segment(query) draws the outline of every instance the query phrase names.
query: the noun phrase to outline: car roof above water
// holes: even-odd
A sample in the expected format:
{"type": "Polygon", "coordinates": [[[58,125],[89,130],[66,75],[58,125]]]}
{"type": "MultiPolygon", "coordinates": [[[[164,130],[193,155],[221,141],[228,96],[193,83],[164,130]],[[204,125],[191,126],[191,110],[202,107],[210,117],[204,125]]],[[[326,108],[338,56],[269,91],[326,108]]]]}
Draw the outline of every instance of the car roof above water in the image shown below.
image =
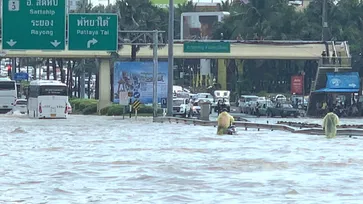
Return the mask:
{"type": "Polygon", "coordinates": [[[30,85],[50,86],[65,86],[67,85],[59,81],[55,80],[34,80],[30,82],[30,85]]]}

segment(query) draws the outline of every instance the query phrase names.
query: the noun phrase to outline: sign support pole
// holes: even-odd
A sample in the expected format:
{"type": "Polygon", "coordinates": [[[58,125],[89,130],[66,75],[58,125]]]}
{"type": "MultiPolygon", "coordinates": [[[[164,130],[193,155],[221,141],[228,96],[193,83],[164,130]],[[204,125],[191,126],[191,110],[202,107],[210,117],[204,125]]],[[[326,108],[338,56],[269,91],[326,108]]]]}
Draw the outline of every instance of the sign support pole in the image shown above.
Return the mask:
{"type": "Polygon", "coordinates": [[[132,100],[130,97],[129,102],[129,118],[133,117],[132,116],[132,100]]]}
{"type": "Polygon", "coordinates": [[[135,109],[135,118],[137,121],[137,117],[138,111],[139,110],[135,109]]]}
{"type": "Polygon", "coordinates": [[[175,13],[174,4],[174,0],[169,0],[169,10],[168,39],[168,65],[169,63],[168,70],[168,85],[167,91],[168,89],[167,100],[167,112],[168,116],[172,116],[173,109],[172,105],[173,97],[173,76],[174,58],[173,54],[174,36],[174,11],[175,13]]]}
{"type": "Polygon", "coordinates": [[[157,93],[158,72],[158,33],[160,33],[156,30],[154,30],[153,35],[153,116],[154,118],[157,117],[158,100],[157,93]]]}
{"type": "Polygon", "coordinates": [[[124,106],[123,111],[123,119],[125,119],[125,115],[127,106],[124,106]]]}

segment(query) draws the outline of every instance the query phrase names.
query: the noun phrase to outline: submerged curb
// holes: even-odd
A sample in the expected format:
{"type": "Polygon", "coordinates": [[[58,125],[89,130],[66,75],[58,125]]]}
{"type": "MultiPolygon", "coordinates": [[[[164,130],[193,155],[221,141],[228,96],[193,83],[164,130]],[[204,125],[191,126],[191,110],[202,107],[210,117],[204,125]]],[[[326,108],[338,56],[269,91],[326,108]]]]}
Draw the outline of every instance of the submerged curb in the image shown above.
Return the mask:
{"type": "MultiPolygon", "coordinates": [[[[275,130],[288,132],[295,133],[304,134],[325,135],[324,131],[320,128],[314,128],[310,127],[306,128],[299,127],[299,128],[294,127],[283,124],[266,124],[249,122],[235,121],[234,124],[237,127],[242,127],[246,131],[249,129],[257,129],[257,131],[264,129],[273,131],[275,130]]],[[[217,127],[217,121],[207,121],[195,119],[182,118],[172,117],[157,117],[153,118],[153,122],[164,123],[178,123],[191,125],[206,126],[212,126],[217,127]]],[[[363,129],[347,128],[338,128],[337,133],[338,136],[363,136],[363,129]]]]}

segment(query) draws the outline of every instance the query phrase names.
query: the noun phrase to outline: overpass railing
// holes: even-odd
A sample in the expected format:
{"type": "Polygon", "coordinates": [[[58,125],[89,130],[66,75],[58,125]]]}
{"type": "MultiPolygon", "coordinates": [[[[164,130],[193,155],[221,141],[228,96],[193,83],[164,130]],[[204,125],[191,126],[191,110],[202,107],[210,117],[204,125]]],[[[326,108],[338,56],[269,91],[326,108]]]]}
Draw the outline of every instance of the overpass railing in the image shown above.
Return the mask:
{"type": "Polygon", "coordinates": [[[348,41],[344,41],[344,45],[346,53],[348,57],[351,57],[349,46],[347,42],[348,41]]]}
{"type": "Polygon", "coordinates": [[[330,57],[326,56],[328,57],[323,57],[319,60],[318,64],[319,68],[329,68],[346,69],[350,69],[351,67],[351,57],[346,57],[348,56],[342,57],[344,56],[339,56],[333,57],[335,56],[330,57]]]}

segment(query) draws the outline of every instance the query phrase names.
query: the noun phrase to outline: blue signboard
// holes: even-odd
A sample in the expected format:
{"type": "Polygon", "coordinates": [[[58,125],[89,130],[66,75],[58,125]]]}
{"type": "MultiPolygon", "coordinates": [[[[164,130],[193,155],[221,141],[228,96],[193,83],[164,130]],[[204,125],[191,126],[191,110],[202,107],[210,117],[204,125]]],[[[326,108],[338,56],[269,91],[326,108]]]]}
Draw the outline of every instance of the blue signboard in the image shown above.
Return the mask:
{"type": "MultiPolygon", "coordinates": [[[[153,101],[153,61],[149,62],[115,62],[114,67],[114,99],[113,103],[119,103],[119,93],[124,92],[133,92],[133,96],[139,100],[143,104],[151,104],[153,101]]],[[[161,98],[167,98],[168,70],[168,62],[158,62],[158,76],[157,93],[158,103],[161,103],[161,98]]]]}
{"type": "Polygon", "coordinates": [[[161,108],[167,108],[167,98],[161,98],[161,108]]]}
{"type": "Polygon", "coordinates": [[[27,80],[28,78],[28,73],[15,73],[14,78],[14,80],[19,81],[23,80],[27,80]]]}
{"type": "Polygon", "coordinates": [[[133,94],[134,98],[138,98],[136,99],[140,98],[140,93],[138,92],[136,92],[133,94]]]}
{"type": "Polygon", "coordinates": [[[359,89],[360,87],[360,82],[359,73],[357,72],[347,72],[343,73],[327,73],[327,81],[326,88],[333,89],[359,89]]]}

